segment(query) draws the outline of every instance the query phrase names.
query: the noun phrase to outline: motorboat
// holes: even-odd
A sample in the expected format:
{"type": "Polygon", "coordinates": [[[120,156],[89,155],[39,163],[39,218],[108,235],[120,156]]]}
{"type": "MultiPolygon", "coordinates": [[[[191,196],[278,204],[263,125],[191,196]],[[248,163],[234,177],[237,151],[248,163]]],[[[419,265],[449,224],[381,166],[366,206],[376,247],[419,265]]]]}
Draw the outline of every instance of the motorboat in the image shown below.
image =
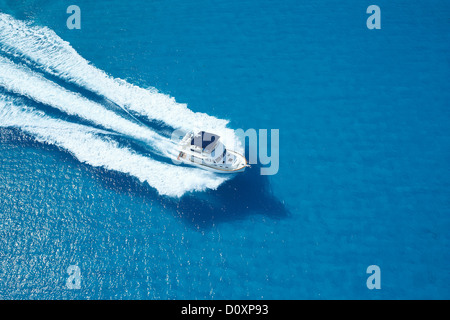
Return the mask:
{"type": "Polygon", "coordinates": [[[232,173],[243,172],[248,165],[246,158],[242,155],[232,150],[228,150],[220,140],[220,136],[203,131],[201,131],[196,133],[192,132],[186,134],[178,145],[179,152],[177,160],[187,164],[218,173],[232,173]]]}

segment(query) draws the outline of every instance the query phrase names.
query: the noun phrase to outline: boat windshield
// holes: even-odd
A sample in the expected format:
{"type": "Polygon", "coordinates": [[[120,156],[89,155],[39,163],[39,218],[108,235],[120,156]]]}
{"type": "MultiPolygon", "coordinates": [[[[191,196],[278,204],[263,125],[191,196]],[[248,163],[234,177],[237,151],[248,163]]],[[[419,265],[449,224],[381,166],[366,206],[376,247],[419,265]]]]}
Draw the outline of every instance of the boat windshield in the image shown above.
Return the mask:
{"type": "Polygon", "coordinates": [[[226,151],[227,153],[225,146],[221,143],[219,142],[216,146],[211,153],[211,158],[213,158],[216,163],[220,163],[226,155],[226,151]]]}
{"type": "Polygon", "coordinates": [[[223,153],[216,158],[215,161],[216,162],[222,162],[222,161],[225,157],[226,153],[226,149],[224,147],[223,153]]]}

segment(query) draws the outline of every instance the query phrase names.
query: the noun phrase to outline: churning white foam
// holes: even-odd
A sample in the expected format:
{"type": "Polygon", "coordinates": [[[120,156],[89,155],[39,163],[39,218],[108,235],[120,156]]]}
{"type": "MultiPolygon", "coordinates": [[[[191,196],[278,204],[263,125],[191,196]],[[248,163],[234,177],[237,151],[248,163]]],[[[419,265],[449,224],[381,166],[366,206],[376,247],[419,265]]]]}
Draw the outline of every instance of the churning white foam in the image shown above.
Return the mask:
{"type": "Polygon", "coordinates": [[[230,177],[208,172],[197,168],[183,167],[159,161],[138,153],[130,148],[122,146],[107,136],[112,132],[143,141],[167,156],[171,156],[167,150],[173,146],[172,141],[138,122],[125,118],[102,105],[87,98],[80,93],[71,91],[46,78],[46,73],[68,82],[73,83],[106,98],[125,110],[135,112],[151,120],[160,121],[174,129],[191,130],[204,130],[219,134],[226,145],[239,152],[243,152],[241,143],[232,129],[227,128],[228,121],[202,113],[197,113],[189,110],[186,104],[177,103],[173,97],[160,93],[155,89],[144,89],[120,79],[112,77],[94,66],[78,54],[69,43],[63,40],[53,31],[48,28],[34,25],[30,22],[19,21],[4,13],[0,13],[0,51],[12,56],[14,61],[0,55],[0,84],[5,90],[59,110],[69,115],[76,116],[95,125],[95,127],[54,118],[29,106],[20,98],[16,98],[0,93],[0,127],[17,127],[43,142],[53,144],[68,151],[81,161],[91,165],[121,172],[137,177],[141,181],[146,181],[161,194],[178,197],[189,191],[200,191],[208,188],[215,189],[230,177]]]}
{"type": "Polygon", "coordinates": [[[146,182],[161,194],[178,198],[188,191],[202,191],[207,188],[215,189],[226,180],[226,177],[221,177],[209,172],[199,169],[182,167],[157,161],[148,157],[140,155],[128,148],[122,147],[115,141],[99,134],[105,132],[96,128],[52,118],[23,104],[8,96],[0,93],[0,127],[16,127],[36,138],[39,141],[55,145],[69,152],[80,161],[96,167],[100,167],[125,173],[136,177],[142,182],[146,182]]]}
{"type": "Polygon", "coordinates": [[[216,118],[203,113],[196,113],[188,109],[186,104],[177,103],[173,97],[160,93],[155,89],[144,89],[120,79],[114,78],[108,75],[103,71],[95,67],[76,52],[69,43],[63,40],[53,31],[46,27],[35,26],[28,22],[20,21],[6,14],[0,13],[0,41],[4,51],[32,62],[39,68],[65,80],[76,84],[103,96],[125,109],[131,110],[147,117],[152,120],[159,120],[176,129],[193,130],[206,130],[220,135],[225,143],[238,151],[242,152],[242,146],[232,129],[227,128],[228,121],[216,118]]]}
{"type": "Polygon", "coordinates": [[[70,115],[74,115],[100,126],[142,141],[155,146],[163,151],[168,145],[168,139],[162,137],[149,128],[126,119],[114,112],[107,109],[100,104],[93,102],[77,93],[72,92],[65,89],[60,86],[23,66],[15,64],[8,59],[0,56],[0,87],[3,87],[9,91],[25,96],[33,100],[50,106],[70,115]]]}

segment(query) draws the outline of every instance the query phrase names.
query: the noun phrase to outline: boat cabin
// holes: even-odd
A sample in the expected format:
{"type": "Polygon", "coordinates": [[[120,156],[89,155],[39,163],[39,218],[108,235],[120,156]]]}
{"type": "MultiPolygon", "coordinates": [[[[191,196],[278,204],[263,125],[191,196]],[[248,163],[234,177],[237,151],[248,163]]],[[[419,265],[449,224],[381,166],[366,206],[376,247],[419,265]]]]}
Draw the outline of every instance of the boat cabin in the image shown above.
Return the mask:
{"type": "Polygon", "coordinates": [[[198,132],[200,133],[194,134],[192,133],[184,138],[182,142],[184,153],[180,156],[186,159],[186,156],[188,156],[190,161],[198,163],[204,162],[206,164],[221,164],[225,163],[225,159],[227,152],[226,148],[219,140],[221,136],[203,131],[198,132]]]}
{"type": "Polygon", "coordinates": [[[197,133],[191,132],[185,135],[179,144],[179,148],[180,152],[178,156],[177,160],[211,171],[219,173],[228,173],[243,172],[248,165],[245,157],[231,150],[227,150],[222,142],[219,141],[220,137],[221,136],[203,131],[197,133]]]}

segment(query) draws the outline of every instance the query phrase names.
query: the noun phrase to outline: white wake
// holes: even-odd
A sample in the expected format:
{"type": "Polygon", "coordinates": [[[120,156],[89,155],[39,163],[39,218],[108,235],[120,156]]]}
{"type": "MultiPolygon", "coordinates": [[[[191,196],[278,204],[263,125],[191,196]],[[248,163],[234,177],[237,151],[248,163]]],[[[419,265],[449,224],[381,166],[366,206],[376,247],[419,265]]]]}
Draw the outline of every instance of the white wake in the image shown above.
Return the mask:
{"type": "Polygon", "coordinates": [[[16,127],[33,136],[39,141],[55,145],[69,152],[79,160],[92,166],[100,167],[125,173],[136,177],[142,182],[146,182],[161,194],[180,198],[186,191],[202,191],[208,188],[214,189],[227,179],[200,169],[183,167],[159,162],[148,157],[140,155],[132,150],[119,146],[117,142],[108,139],[99,134],[104,131],[90,127],[53,118],[17,102],[12,98],[0,93],[0,127],[16,127]]]}
{"type": "Polygon", "coordinates": [[[188,109],[186,104],[177,103],[173,97],[160,93],[155,89],[144,89],[117,78],[113,78],[91,64],[77,53],[68,42],[64,41],[53,31],[47,27],[33,26],[31,23],[17,20],[6,14],[0,13],[0,42],[4,51],[32,62],[39,68],[54,75],[88,89],[111,100],[121,107],[136,112],[153,120],[159,120],[176,129],[195,130],[205,130],[219,134],[227,145],[232,144],[234,148],[239,150],[241,146],[232,129],[227,128],[228,121],[210,116],[204,113],[196,113],[188,109]]]}
{"type": "Polygon", "coordinates": [[[107,135],[119,135],[144,142],[162,154],[168,154],[167,149],[173,147],[173,142],[143,124],[126,118],[99,103],[89,99],[78,92],[71,91],[46,78],[46,73],[68,82],[73,83],[106,98],[125,110],[138,114],[152,120],[160,121],[174,129],[193,130],[206,130],[221,135],[226,145],[231,146],[238,151],[242,151],[240,142],[232,129],[227,128],[228,121],[216,118],[203,113],[196,113],[188,109],[187,105],[178,103],[171,97],[160,93],[155,89],[144,89],[117,78],[113,78],[84,59],[65,41],[58,37],[55,32],[45,27],[35,26],[28,22],[19,21],[6,14],[0,13],[0,51],[10,56],[13,60],[0,55],[0,87],[5,92],[0,94],[0,127],[17,127],[42,142],[53,144],[69,152],[82,162],[95,166],[122,172],[136,177],[141,181],[146,182],[163,195],[179,197],[189,191],[202,191],[208,188],[215,189],[230,177],[212,173],[195,168],[183,167],[153,159],[149,156],[142,155],[130,147],[124,147],[107,135]],[[38,110],[16,95],[24,97],[34,102],[48,106],[68,115],[80,118],[81,123],[59,119],[38,110]]]}

